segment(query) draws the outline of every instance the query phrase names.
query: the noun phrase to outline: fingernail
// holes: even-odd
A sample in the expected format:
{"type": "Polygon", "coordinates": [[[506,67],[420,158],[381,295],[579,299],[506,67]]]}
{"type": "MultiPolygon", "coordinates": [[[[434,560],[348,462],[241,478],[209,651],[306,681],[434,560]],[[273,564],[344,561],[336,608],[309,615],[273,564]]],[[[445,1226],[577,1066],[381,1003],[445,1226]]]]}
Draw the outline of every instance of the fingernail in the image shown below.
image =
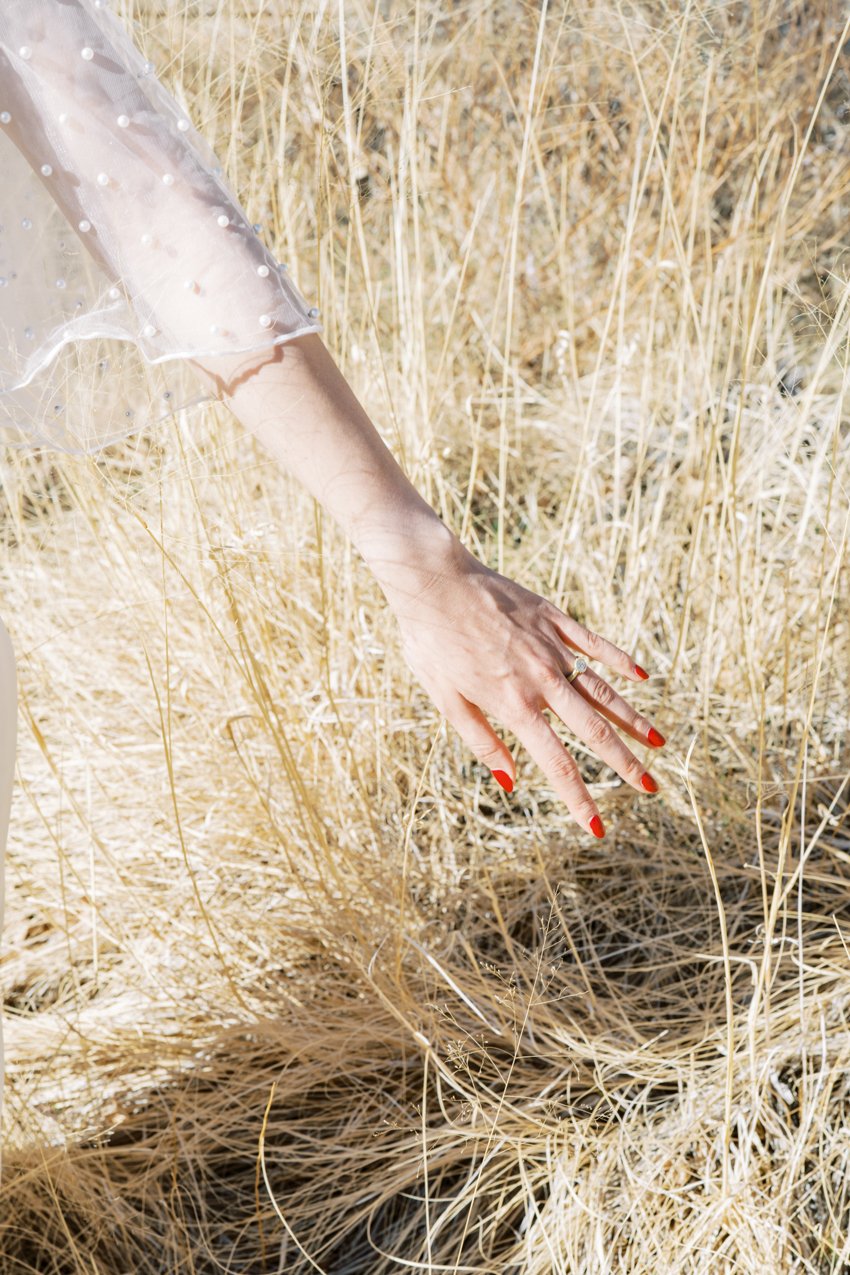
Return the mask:
{"type": "Polygon", "coordinates": [[[590,829],[597,838],[604,838],[605,832],[600,816],[597,813],[590,821],[590,829]]]}
{"type": "Polygon", "coordinates": [[[634,671],[639,678],[646,680],[649,678],[649,674],[639,665],[635,664],[634,667],[634,671]]]}
{"type": "Polygon", "coordinates": [[[499,770],[493,770],[492,774],[503,789],[510,793],[513,788],[513,782],[510,777],[506,772],[499,770]]]}
{"type": "Polygon", "coordinates": [[[658,786],[656,782],[649,773],[644,773],[641,777],[640,782],[643,788],[650,793],[654,793],[658,791],[658,786]]]}
{"type": "Polygon", "coordinates": [[[655,747],[660,747],[664,745],[666,741],[664,737],[654,728],[650,728],[648,736],[648,742],[655,747]]]}

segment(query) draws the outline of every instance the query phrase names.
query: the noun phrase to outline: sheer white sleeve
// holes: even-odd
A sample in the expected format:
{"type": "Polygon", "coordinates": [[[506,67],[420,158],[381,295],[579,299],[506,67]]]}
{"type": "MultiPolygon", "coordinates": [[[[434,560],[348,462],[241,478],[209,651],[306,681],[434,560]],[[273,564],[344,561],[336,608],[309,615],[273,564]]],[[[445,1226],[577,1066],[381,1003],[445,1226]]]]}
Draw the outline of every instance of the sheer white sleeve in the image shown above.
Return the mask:
{"type": "Polygon", "coordinates": [[[217,158],[103,0],[2,0],[0,7],[0,440],[14,446],[35,444],[85,452],[127,434],[191,401],[204,400],[198,380],[181,372],[187,359],[208,354],[255,350],[322,329],[318,316],[261,240],[224,178],[217,158]]]}

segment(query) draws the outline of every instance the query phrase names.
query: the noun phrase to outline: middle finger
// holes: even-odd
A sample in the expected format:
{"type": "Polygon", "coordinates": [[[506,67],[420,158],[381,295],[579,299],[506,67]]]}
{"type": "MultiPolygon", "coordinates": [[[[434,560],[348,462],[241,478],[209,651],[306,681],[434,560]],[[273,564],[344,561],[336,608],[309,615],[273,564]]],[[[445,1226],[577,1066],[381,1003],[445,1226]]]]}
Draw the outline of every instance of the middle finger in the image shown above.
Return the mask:
{"type": "MultiPolygon", "coordinates": [[[[579,675],[572,684],[564,681],[546,692],[546,702],[562,721],[567,726],[605,762],[636,790],[655,792],[658,785],[641,762],[619,736],[606,718],[597,711],[596,703],[574,688],[576,682],[588,677],[586,672],[579,675]]],[[[607,687],[612,696],[617,696],[612,687],[607,687]]],[[[609,686],[601,679],[597,679],[604,686],[609,686]]],[[[641,736],[646,739],[646,731],[641,736]]]]}

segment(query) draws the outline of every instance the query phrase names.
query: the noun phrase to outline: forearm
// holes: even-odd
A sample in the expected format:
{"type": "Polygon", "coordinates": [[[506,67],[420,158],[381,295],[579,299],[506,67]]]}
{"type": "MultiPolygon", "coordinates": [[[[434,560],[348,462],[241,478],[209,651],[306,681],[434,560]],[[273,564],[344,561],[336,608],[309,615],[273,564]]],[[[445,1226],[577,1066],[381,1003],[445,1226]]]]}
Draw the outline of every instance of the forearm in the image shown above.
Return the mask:
{"type": "Polygon", "coordinates": [[[311,334],[280,344],[260,354],[218,356],[197,361],[197,366],[248,431],[254,434],[275,457],[323,505],[361,553],[390,601],[395,603],[415,594],[462,549],[457,539],[411,483],[380,436],[318,335],[311,334]]]}

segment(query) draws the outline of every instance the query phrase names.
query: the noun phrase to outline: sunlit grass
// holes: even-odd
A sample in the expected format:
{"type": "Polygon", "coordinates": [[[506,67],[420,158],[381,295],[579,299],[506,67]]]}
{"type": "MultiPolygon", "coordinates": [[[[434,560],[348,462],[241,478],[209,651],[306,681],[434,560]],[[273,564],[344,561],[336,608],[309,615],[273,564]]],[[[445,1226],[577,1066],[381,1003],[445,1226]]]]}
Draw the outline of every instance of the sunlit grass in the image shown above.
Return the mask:
{"type": "Polygon", "coordinates": [[[847,342],[850,36],[841,4],[574,6],[346,6],[343,55],[338,7],[117,5],[216,149],[248,212],[322,313],[326,342],[412,480],[477,555],[636,654],[652,678],[627,690],[669,741],[651,760],[662,791],[642,798],[560,727],[598,799],[608,833],[599,844],[577,827],[513,737],[519,782],[506,797],[411,678],[380,590],[333,522],[217,404],[194,408],[98,457],[4,453],[0,481],[0,604],[19,657],[21,747],[9,845],[3,963],[7,1060],[0,1269],[11,1272],[456,1272],[570,1275],[587,1272],[839,1272],[849,1267],[850,937],[847,342]]]}

